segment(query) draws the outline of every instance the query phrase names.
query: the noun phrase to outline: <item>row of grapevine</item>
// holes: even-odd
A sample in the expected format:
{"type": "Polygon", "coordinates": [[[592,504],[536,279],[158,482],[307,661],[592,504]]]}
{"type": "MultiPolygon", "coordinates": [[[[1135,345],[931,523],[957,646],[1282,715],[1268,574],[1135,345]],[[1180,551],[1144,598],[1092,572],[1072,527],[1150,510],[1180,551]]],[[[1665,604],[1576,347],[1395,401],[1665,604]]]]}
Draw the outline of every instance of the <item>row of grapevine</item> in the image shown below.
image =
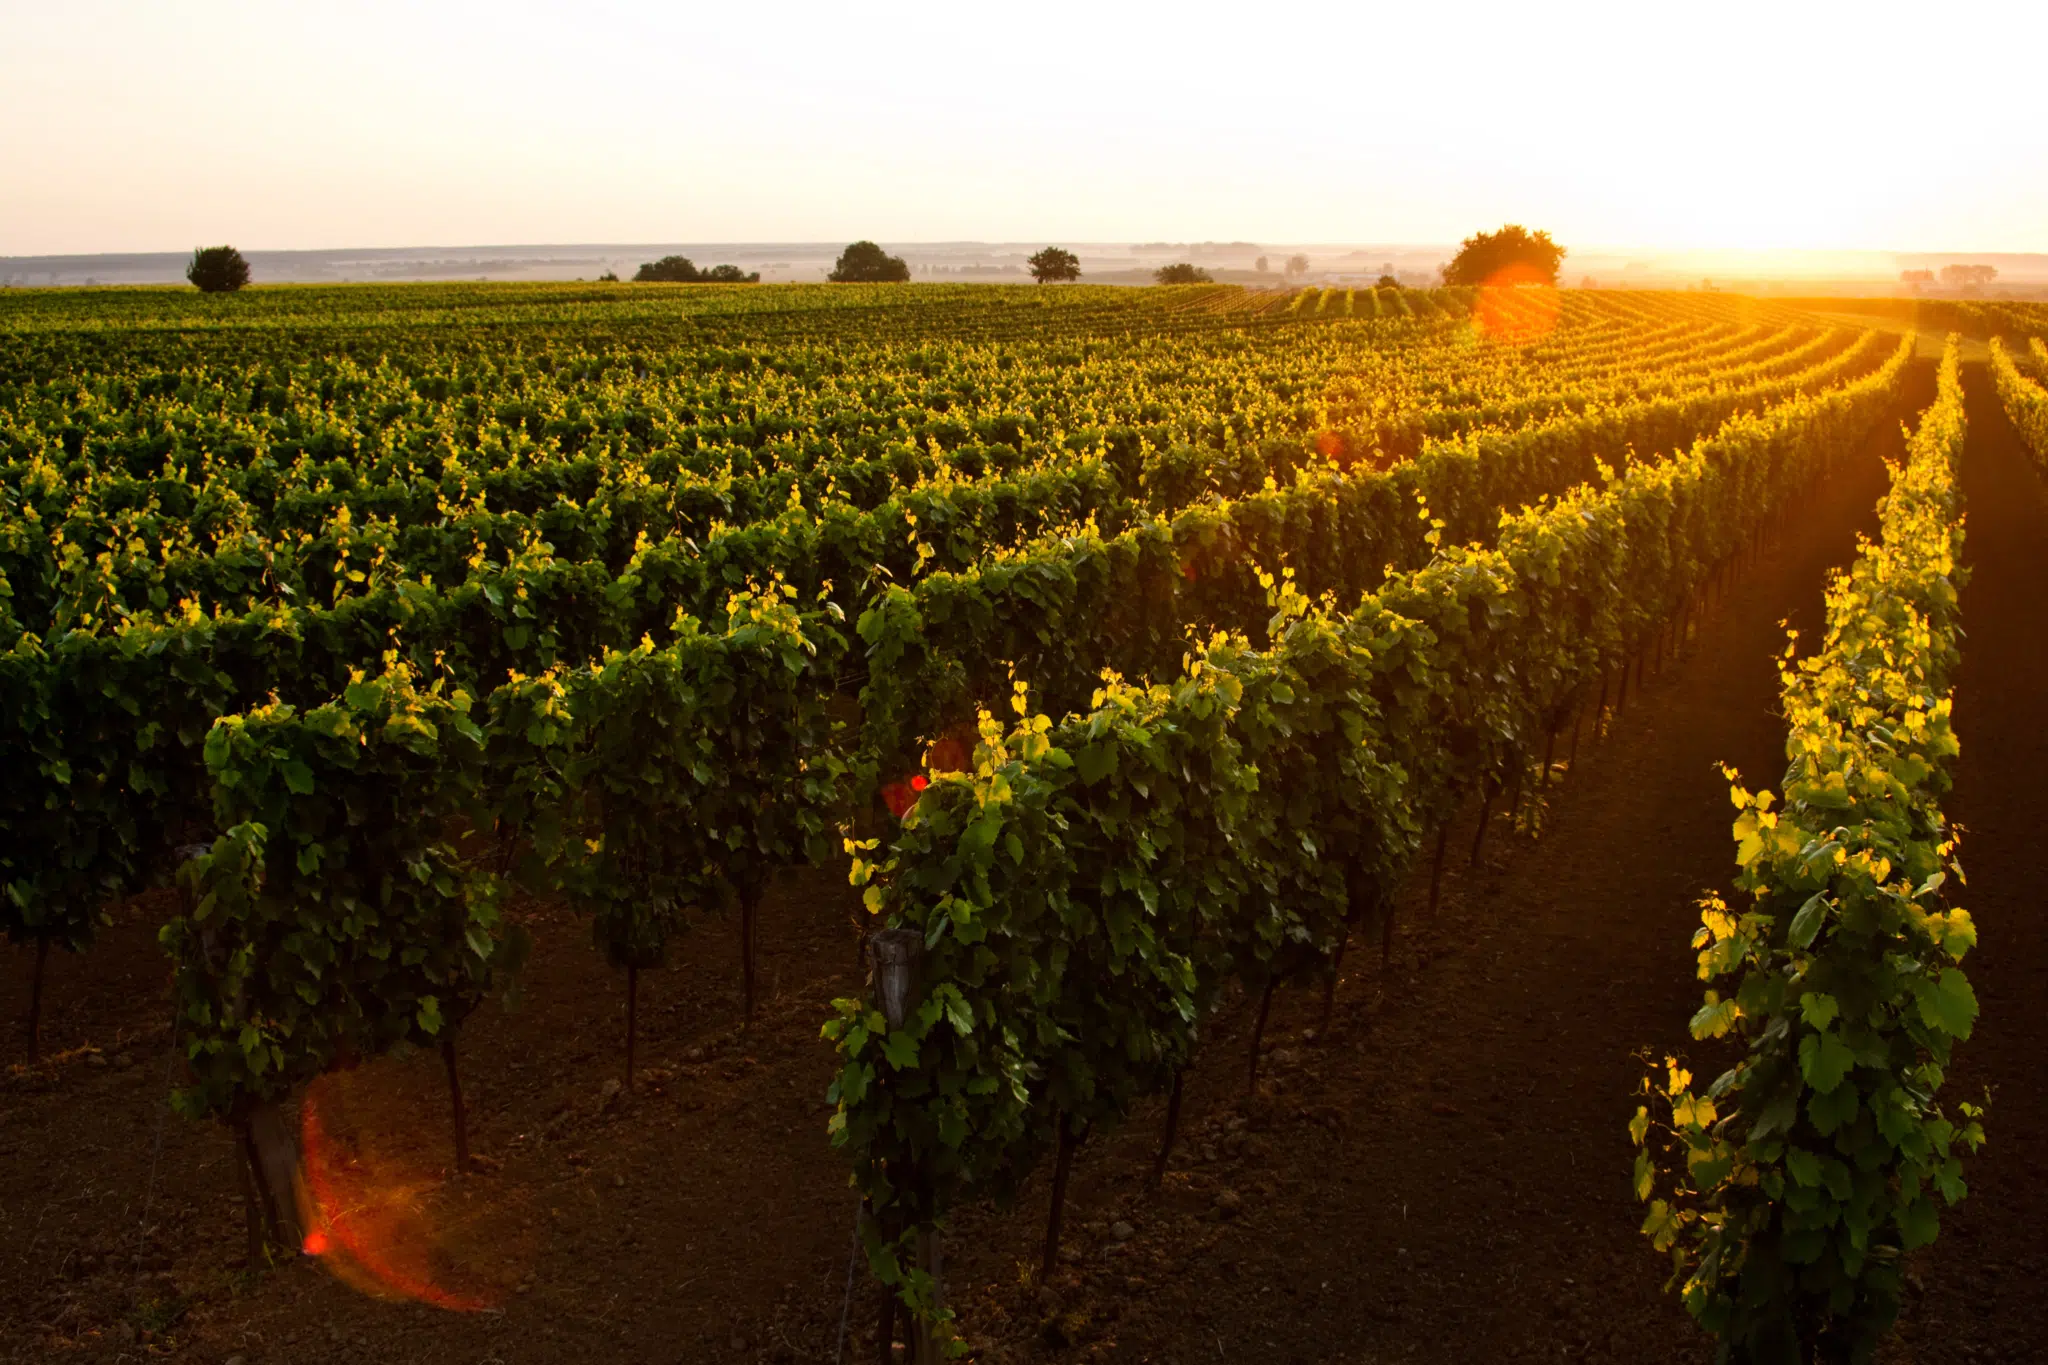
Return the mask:
{"type": "Polygon", "coordinates": [[[1923,415],[1881,510],[1882,532],[1828,588],[1826,634],[1819,652],[1781,663],[1783,708],[1789,727],[1782,802],[1735,784],[1738,904],[1707,897],[1696,938],[1701,979],[1713,983],[1690,1027],[1695,1038],[1738,1041],[1742,1057],[1703,1090],[1676,1059],[1648,1079],[1630,1133],[1638,1145],[1637,1192],[1651,1207],[1643,1229],[1670,1258],[1687,1307],[1736,1360],[1869,1360],[1899,1311],[1907,1253],[1936,1239],[1940,1209],[1965,1195],[1961,1158],[1984,1142],[1979,1107],[1965,1102],[1951,1119],[1937,1099],[1956,1043],[1970,1037],[1978,1004],[1960,963],[1977,940],[1970,914],[1950,902],[1962,880],[1955,833],[1940,810],[1958,748],[1951,722],[1951,680],[1959,657],[1962,518],[1956,471],[1966,432],[1957,343],[1952,337],[1941,365],[1939,396],[1923,415]]]}
{"type": "MultiPolygon", "coordinates": [[[[912,417],[953,420],[893,382],[840,392],[849,432],[884,437],[878,501],[834,494],[843,444],[772,454],[747,477],[783,477],[791,496],[745,509],[731,450],[771,445],[809,371],[792,369],[721,416],[747,423],[706,482],[684,477],[630,425],[592,444],[571,358],[557,410],[527,403],[516,384],[450,420],[436,384],[449,375],[373,365],[217,382],[213,371],[148,371],[91,390],[92,422],[44,384],[9,465],[5,550],[19,636],[0,661],[0,743],[19,778],[4,798],[5,924],[11,938],[83,947],[113,898],[163,876],[177,848],[205,846],[189,861],[190,910],[167,930],[191,1075],[180,1102],[242,1131],[261,1185],[280,1102],[311,1074],[403,1042],[441,1046],[461,1114],[453,1039],[463,1019],[523,955],[498,916],[509,878],[569,902],[626,974],[629,1017],[641,972],[695,916],[733,906],[751,972],[754,910],[769,870],[822,853],[920,745],[971,728],[975,704],[1007,692],[1012,662],[1057,713],[1084,706],[1104,666],[1167,678],[1217,628],[1256,675],[1272,646],[1268,592],[1343,599],[1375,588],[1406,613],[1399,583],[1470,554],[1503,555],[1529,517],[1522,504],[1651,487],[1698,452],[1652,459],[1727,423],[1711,449],[1825,447],[1898,371],[1874,337],[1630,305],[1524,352],[1439,336],[1475,355],[1454,391],[1417,384],[1433,412],[1480,411],[1509,425],[1459,430],[1391,471],[1330,460],[1318,443],[1247,442],[1230,429],[1245,390],[1231,358],[1264,364],[1249,337],[1215,344],[1216,430],[1182,427],[1201,443],[1186,453],[1045,426],[1027,441],[965,423],[892,465],[912,417]],[[682,497],[717,485],[701,526],[682,497]],[[1655,377],[1677,355],[1689,378],[1676,388],[1655,377]],[[489,420],[507,438],[469,462],[489,420]],[[1295,571],[1262,584],[1251,560],[1295,571]]],[[[1608,664],[1636,649],[1683,598],[1690,559],[1610,566],[1638,595],[1575,642],[1585,664],[1567,686],[1517,674],[1520,700],[1457,719],[1457,762],[1419,789],[1430,824],[1459,792],[1531,762],[1543,718],[1582,692],[1595,653],[1608,664]]],[[[1285,343],[1275,430],[1328,433],[1326,376],[1347,353],[1285,343]]],[[[1305,937],[1276,917],[1269,951],[1243,960],[1268,981],[1323,959],[1352,902],[1305,937]]],[[[982,415],[1023,412],[1063,390],[1049,350],[982,415]]],[[[1106,345],[1092,373],[1107,383],[1165,357],[1140,345],[1106,345]]],[[[1429,336],[1355,324],[1404,365],[1429,336]]],[[[753,371],[730,351],[699,357],[717,383],[753,371]]],[[[1398,860],[1392,851],[1352,877],[1348,897],[1398,860]]],[[[281,1220],[292,1205],[272,1186],[259,1202],[281,1220]]],[[[1129,412],[1176,395],[1137,388],[1129,412]]]]}
{"type": "MultiPolygon", "coordinates": [[[[1990,341],[1990,363],[1995,385],[2005,412],[2044,471],[2048,471],[2048,388],[2022,370],[2019,364],[1997,338],[1990,341]]],[[[2031,338],[2031,354],[2038,374],[2048,375],[2048,350],[2039,338],[2031,338]]]]}
{"type": "MultiPolygon", "coordinates": [[[[1674,618],[1772,518],[1796,503],[1888,406],[1908,351],[1902,348],[1877,376],[1728,425],[1686,451],[1507,515],[1492,547],[1436,543],[1430,563],[1386,577],[1351,610],[1306,596],[1288,575],[1264,575],[1257,647],[1248,603],[1227,623],[1238,630],[1176,644],[1184,657],[1177,681],[1139,684],[1105,672],[1090,703],[1060,723],[1037,711],[1040,675],[1020,662],[1012,726],[982,713],[971,767],[934,773],[887,849],[857,840],[854,872],[875,912],[921,951],[916,992],[888,1002],[841,1001],[826,1030],[841,1054],[832,1131],[867,1202],[869,1263],[927,1323],[943,1319],[928,1254],[931,1235],[962,1198],[1009,1195],[1048,1151],[1063,1167],[1074,1145],[1173,1084],[1225,982],[1262,992],[1274,978],[1329,965],[1351,928],[1379,916],[1427,836],[1473,790],[1568,720],[1589,686],[1623,667],[1654,626],[1674,618]]],[[[1141,597],[1131,563],[1108,562],[1112,598],[1141,597]]],[[[1087,610],[1052,614],[1051,633],[1080,630],[1087,610]]]]}
{"type": "MultiPolygon", "coordinates": [[[[23,839],[10,855],[10,928],[20,937],[82,945],[108,896],[148,878],[153,854],[203,832],[206,783],[197,748],[213,716],[257,705],[273,693],[298,706],[318,705],[341,690],[353,670],[401,646],[417,669],[453,668],[460,683],[479,696],[514,671],[532,674],[652,635],[665,639],[678,605],[695,616],[714,617],[732,588],[789,572],[812,591],[830,581],[863,583],[881,566],[888,578],[912,578],[930,542],[914,534],[878,556],[903,530],[869,518],[838,526],[793,509],[785,518],[701,547],[683,538],[643,547],[618,574],[602,562],[569,563],[534,545],[499,562],[473,562],[444,590],[429,575],[373,574],[333,606],[258,607],[238,615],[197,615],[191,605],[163,619],[135,613],[102,629],[23,638],[9,654],[9,676],[22,701],[9,708],[7,738],[20,770],[38,775],[11,793],[25,808],[14,829],[65,827],[61,837],[23,839]],[[53,874],[41,863],[61,858],[76,864],[53,874]]],[[[1454,538],[1483,536],[1497,509],[1558,491],[1596,472],[1590,453],[1637,435],[1677,442],[1742,406],[1769,401],[1777,389],[1730,391],[1677,409],[1661,403],[1470,441],[1456,451],[1386,475],[1324,476],[1183,520],[1175,533],[1217,556],[1232,543],[1267,559],[1320,562],[1293,507],[1360,505],[1327,525],[1361,571],[1412,560],[1425,546],[1407,503],[1419,491],[1451,516],[1454,538]]],[[[987,658],[980,641],[940,642],[947,659],[987,658]]],[[[1173,552],[1187,563],[1176,584],[1204,587],[1197,557],[1173,552]]],[[[1106,656],[1094,651],[1077,660],[1081,678],[1091,678],[1106,656]]],[[[943,524],[939,503],[926,500],[923,520],[943,524]]],[[[1825,384],[1840,369],[1822,369],[1799,382],[1825,384]]],[[[957,552],[974,557],[983,549],[970,534],[957,552]]],[[[1178,657],[1178,625],[1170,626],[1167,658],[1178,657]]],[[[1200,607],[1171,612],[1172,621],[1197,619],[1200,607]]],[[[1085,469],[1064,482],[1070,490],[1094,476],[1085,469]]],[[[919,592],[943,591],[943,581],[926,577],[919,592]]],[[[880,687],[905,681],[889,664],[880,687]]]]}

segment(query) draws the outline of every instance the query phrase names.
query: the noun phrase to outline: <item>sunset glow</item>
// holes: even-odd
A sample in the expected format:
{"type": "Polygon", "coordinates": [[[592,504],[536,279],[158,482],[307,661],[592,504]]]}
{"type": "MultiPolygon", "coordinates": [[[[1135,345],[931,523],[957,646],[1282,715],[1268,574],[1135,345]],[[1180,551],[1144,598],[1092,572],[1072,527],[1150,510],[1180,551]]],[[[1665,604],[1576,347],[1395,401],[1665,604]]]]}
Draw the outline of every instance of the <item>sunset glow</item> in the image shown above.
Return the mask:
{"type": "Polygon", "coordinates": [[[2048,16],[2042,7],[1965,0],[1936,12],[1905,4],[1735,3],[1712,11],[1593,2],[1542,10],[1483,3],[1459,11],[1453,48],[1433,8],[1183,5],[1166,24],[1154,7],[1053,3],[1035,21],[1073,41],[1035,42],[1008,11],[885,2],[856,24],[814,2],[686,9],[617,0],[567,10],[536,3],[274,7],[229,0],[175,7],[86,0],[12,10],[0,56],[0,163],[9,167],[0,254],[187,249],[201,240],[268,248],[530,242],[905,240],[1202,240],[1454,242],[1479,223],[1538,221],[1574,247],[2048,251],[2048,126],[2031,99],[2048,16]],[[1968,61],[1913,62],[1911,91],[1856,87],[1850,73],[1897,71],[1941,34],[1969,35],[1968,61]],[[1871,122],[1869,99],[1910,100],[1912,114],[1871,122]],[[1287,54],[1343,54],[1311,80],[1287,54]]]}

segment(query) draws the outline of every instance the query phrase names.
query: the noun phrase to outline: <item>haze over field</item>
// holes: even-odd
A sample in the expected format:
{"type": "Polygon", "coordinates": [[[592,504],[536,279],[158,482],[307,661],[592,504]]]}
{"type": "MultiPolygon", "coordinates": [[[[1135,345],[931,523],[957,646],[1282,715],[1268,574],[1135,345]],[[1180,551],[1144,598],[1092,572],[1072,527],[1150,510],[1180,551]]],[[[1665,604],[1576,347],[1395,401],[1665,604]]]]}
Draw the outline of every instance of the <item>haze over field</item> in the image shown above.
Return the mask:
{"type": "Polygon", "coordinates": [[[1153,241],[1452,243],[1479,225],[1526,220],[1575,245],[1962,253],[2048,251],[2048,128],[2031,97],[2048,18],[2039,6],[1740,2],[1708,11],[1593,2],[1558,10],[1483,4],[1459,12],[1318,7],[1045,5],[985,12],[917,2],[844,9],[789,1],[712,10],[612,0],[582,6],[364,3],[290,8],[217,0],[174,7],[90,0],[10,11],[0,46],[0,164],[7,168],[0,255],[181,251],[204,241],[268,250],[491,242],[1153,241]]]}

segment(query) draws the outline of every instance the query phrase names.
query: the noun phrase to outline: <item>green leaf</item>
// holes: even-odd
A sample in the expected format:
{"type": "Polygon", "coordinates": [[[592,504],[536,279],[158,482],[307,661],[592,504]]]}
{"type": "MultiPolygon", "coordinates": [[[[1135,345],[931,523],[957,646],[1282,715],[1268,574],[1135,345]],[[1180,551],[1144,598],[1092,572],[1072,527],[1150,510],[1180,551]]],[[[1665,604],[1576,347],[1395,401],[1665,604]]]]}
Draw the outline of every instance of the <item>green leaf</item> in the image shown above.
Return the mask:
{"type": "Polygon", "coordinates": [[[1908,1252],[1931,1244],[1937,1239],[1939,1228],[1939,1215],[1937,1207],[1931,1199],[1922,1197],[1900,1210],[1897,1216],[1903,1247],[1908,1252]]]}
{"type": "Polygon", "coordinates": [[[1799,1050],[1801,1075],[1812,1088],[1823,1093],[1830,1091],[1840,1084],[1854,1063],[1854,1053],[1847,1043],[1830,1031],[1807,1033],[1801,1040],[1799,1050]]]}
{"type": "Polygon", "coordinates": [[[1970,1037],[1979,1008],[1973,989],[1961,969],[1952,967],[1944,970],[1934,982],[1921,978],[1912,983],[1919,1014],[1925,1023],[1964,1041],[1970,1037]]]}
{"type": "Polygon", "coordinates": [[[919,1051],[918,1041],[901,1029],[888,1035],[883,1044],[883,1053],[889,1064],[898,1071],[911,1070],[917,1067],[919,1051]]]}
{"type": "Polygon", "coordinates": [[[1837,1017],[1839,1012],[1838,1003],[1831,994],[1808,992],[1799,997],[1803,1020],[1809,1027],[1819,1030],[1826,1030],[1837,1017]]]}
{"type": "Polygon", "coordinates": [[[1788,939],[1794,947],[1803,950],[1811,945],[1825,917],[1827,906],[1825,893],[1817,892],[1806,901],[1795,915],[1788,929],[1788,939]]]}

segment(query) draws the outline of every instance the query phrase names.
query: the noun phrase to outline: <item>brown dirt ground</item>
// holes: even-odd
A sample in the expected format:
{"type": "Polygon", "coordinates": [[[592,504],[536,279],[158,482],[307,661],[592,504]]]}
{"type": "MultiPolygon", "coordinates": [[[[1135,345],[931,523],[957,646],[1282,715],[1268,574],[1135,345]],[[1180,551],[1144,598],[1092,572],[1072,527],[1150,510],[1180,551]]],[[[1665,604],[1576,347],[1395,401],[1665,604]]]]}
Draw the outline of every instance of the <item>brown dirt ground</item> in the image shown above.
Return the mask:
{"type": "MultiPolygon", "coordinates": [[[[965,1210],[948,1236],[948,1290],[984,1360],[1369,1362],[1543,1359],[1706,1361],[1711,1348],[1660,1288],[1664,1268],[1637,1236],[1626,1133],[1640,1049],[1678,1045],[1698,994],[1688,945],[1697,893],[1726,884],[1731,858],[1720,759],[1771,782],[1783,763],[1773,666],[1781,619],[1815,630],[1824,567],[1845,561],[1881,487],[1885,432],[1723,603],[1680,663],[1656,679],[1550,796],[1540,839],[1496,819],[1481,866],[1454,865],[1437,922],[1421,924],[1424,886],[1411,887],[1391,965],[1354,954],[1329,1038],[1311,1040],[1316,993],[1284,992],[1276,1005],[1259,1095],[1243,1095],[1248,1009],[1228,1008],[1190,1079],[1182,1145],[1159,1198],[1138,1192],[1157,1136],[1157,1104],[1084,1149],[1076,1165],[1066,1266],[1048,1289],[1027,1286],[1045,1216],[1043,1180],[1017,1211],[965,1210]]],[[[844,1310],[853,1199],[823,1133],[831,1056],[815,1035],[830,998],[858,989],[844,886],[824,872],[793,878],[766,907],[761,939],[768,1001],[753,1029],[739,1031],[733,926],[712,922],[680,944],[673,967],[642,976],[642,1087],[613,1099],[624,992],[573,921],[546,906],[522,907],[537,944],[521,1009],[489,1007],[463,1030],[474,1145],[495,1167],[449,1183],[444,1089],[435,1057],[380,1063],[350,1078],[358,1108],[383,1122],[393,1181],[411,1171],[417,1227],[433,1227],[446,1271],[497,1286],[499,1307],[467,1314],[359,1294],[310,1258],[271,1272],[245,1268],[232,1148],[220,1129],[170,1118],[161,900],[137,902],[88,958],[53,961],[47,1045],[61,1060],[0,1084],[0,1360],[493,1363],[833,1360],[844,1310]]],[[[1893,1356],[1897,1361],[2024,1360],[2043,1331],[2040,1057],[2048,938],[2024,897],[2041,879],[2043,641],[2025,595],[2048,581],[2048,508],[1979,372],[1973,372],[1970,556],[1975,563],[1958,712],[1965,748],[1953,809],[1971,827],[1971,893],[1986,943],[1975,969],[1985,1018],[1956,1071],[1957,1094],[1994,1087],[1990,1148],[1972,1169],[1973,1193],[1934,1251],[1893,1356]]],[[[847,1359],[873,1360],[871,1292],[856,1282],[847,1359]]],[[[26,1003],[27,954],[16,953],[0,985],[0,1018],[18,1018],[26,1003]]],[[[1925,365],[1908,393],[1914,408],[1932,395],[1925,365]]]]}

